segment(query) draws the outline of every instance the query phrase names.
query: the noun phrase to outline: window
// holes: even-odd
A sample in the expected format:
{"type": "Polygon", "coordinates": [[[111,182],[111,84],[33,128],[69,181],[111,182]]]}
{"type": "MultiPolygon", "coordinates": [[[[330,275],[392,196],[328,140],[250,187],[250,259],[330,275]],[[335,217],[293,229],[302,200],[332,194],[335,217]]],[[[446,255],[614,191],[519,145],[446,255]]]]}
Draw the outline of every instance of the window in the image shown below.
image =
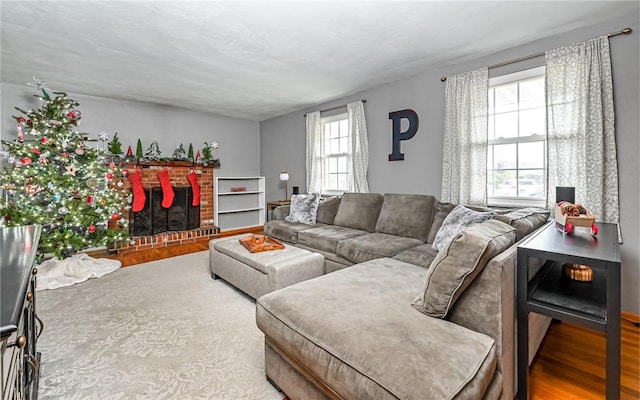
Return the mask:
{"type": "Polygon", "coordinates": [[[348,163],[350,156],[350,147],[348,129],[348,118],[346,113],[330,117],[322,118],[321,122],[322,146],[322,194],[340,194],[349,190],[350,182],[348,163]]]}
{"type": "Polygon", "coordinates": [[[528,205],[545,207],[546,194],[546,112],[545,89],[545,67],[536,68],[490,79],[489,84],[489,94],[487,174],[487,190],[489,205],[514,206],[528,205]]]}

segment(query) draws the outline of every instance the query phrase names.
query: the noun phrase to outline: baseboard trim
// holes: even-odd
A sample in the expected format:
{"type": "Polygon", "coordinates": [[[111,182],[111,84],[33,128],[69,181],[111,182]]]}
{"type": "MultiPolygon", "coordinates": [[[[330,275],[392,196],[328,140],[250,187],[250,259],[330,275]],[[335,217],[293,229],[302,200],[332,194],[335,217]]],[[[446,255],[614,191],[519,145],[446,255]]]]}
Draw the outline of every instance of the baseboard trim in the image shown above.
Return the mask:
{"type": "Polygon", "coordinates": [[[246,228],[229,230],[225,231],[220,231],[219,235],[222,237],[231,236],[248,233],[260,234],[263,233],[263,226],[256,226],[254,227],[246,228]]]}
{"type": "Polygon", "coordinates": [[[621,311],[621,318],[636,324],[640,323],[640,315],[635,314],[623,311],[622,313],[621,311]]]}

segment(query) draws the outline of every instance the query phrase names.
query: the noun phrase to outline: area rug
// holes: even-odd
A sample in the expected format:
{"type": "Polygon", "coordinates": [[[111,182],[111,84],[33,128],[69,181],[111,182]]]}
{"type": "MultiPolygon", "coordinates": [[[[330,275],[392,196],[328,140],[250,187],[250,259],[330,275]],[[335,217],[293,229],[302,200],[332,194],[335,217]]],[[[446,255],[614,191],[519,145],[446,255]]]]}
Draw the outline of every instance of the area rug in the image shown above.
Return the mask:
{"type": "Polygon", "coordinates": [[[264,369],[264,336],[255,325],[255,301],[220,280],[212,281],[208,267],[208,251],[196,253],[119,269],[111,274],[76,285],[37,293],[38,316],[44,321],[44,330],[38,342],[38,349],[42,354],[39,399],[234,399],[279,400],[285,397],[266,381],[264,369]]]}

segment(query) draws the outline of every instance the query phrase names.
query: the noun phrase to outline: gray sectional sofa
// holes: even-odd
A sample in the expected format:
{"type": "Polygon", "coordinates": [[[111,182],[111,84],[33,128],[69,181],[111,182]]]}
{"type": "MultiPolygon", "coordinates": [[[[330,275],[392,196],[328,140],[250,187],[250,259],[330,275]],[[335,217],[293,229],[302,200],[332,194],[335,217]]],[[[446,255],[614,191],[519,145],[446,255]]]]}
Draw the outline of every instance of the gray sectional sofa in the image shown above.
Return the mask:
{"type": "MultiPolygon", "coordinates": [[[[461,234],[440,254],[431,246],[447,214],[456,206],[439,202],[434,196],[406,194],[349,194],[323,201],[319,206],[316,225],[309,225],[285,221],[289,207],[278,207],[274,213],[275,219],[264,224],[265,233],[293,245],[322,254],[325,258],[325,275],[262,296],[257,301],[257,324],[265,334],[265,366],[267,377],[292,399],[514,399],[516,390],[515,357],[515,267],[517,242],[546,223],[549,214],[546,210],[526,209],[500,212],[494,217],[510,236],[511,242],[473,272],[463,272],[465,282],[453,287],[457,292],[444,318],[429,317],[412,305],[423,291],[430,266],[448,258],[463,266],[460,254],[447,254],[454,249],[465,249],[465,236],[461,234]]],[[[531,313],[529,357],[531,362],[549,324],[548,318],[531,313]]],[[[479,260],[468,260],[470,266],[479,260]]]]}

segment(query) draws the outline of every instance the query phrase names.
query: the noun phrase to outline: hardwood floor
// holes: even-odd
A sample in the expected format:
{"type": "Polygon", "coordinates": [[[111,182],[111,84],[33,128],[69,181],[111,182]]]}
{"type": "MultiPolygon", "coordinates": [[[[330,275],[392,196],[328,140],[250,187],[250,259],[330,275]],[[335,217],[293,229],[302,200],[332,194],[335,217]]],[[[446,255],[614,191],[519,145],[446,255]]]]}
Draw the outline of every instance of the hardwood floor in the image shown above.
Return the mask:
{"type": "MultiPolygon", "coordinates": [[[[600,400],[605,398],[605,334],[566,322],[558,323],[553,322],[530,369],[530,400],[600,400]]],[[[640,400],[640,329],[624,318],[621,323],[621,400],[640,400]]]]}
{"type": "MultiPolygon", "coordinates": [[[[534,400],[604,400],[605,386],[605,334],[565,322],[561,323],[552,323],[539,351],[530,369],[530,398],[534,400]]],[[[625,314],[621,324],[621,400],[640,400],[640,329],[627,319],[629,318],[637,322],[638,316],[625,314]]],[[[208,249],[208,240],[186,244],[142,251],[109,257],[120,259],[125,266],[208,249]]],[[[240,233],[236,231],[220,235],[225,236],[240,233]]],[[[257,229],[253,233],[260,233],[257,229]]]]}

